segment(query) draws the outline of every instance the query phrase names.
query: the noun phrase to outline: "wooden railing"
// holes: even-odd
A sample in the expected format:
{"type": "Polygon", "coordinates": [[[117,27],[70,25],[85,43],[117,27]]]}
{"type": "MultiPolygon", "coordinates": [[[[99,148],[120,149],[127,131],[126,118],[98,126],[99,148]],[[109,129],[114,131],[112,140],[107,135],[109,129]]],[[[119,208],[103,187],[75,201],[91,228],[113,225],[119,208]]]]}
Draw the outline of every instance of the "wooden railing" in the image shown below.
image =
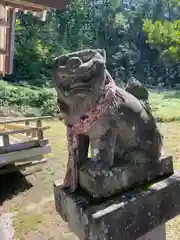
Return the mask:
{"type": "Polygon", "coordinates": [[[38,117],[18,119],[6,120],[0,121],[0,129],[1,127],[0,135],[3,144],[0,148],[0,165],[11,162],[19,161],[27,159],[31,159],[34,157],[43,155],[50,152],[50,147],[48,144],[48,139],[44,138],[44,131],[50,128],[49,126],[43,126],[42,120],[46,120],[52,118],[48,116],[46,117],[38,117]],[[18,141],[20,140],[12,136],[17,134],[26,136],[26,141],[18,141]],[[12,142],[12,137],[14,138],[12,142]]]}
{"type": "Polygon", "coordinates": [[[42,124],[42,120],[52,119],[51,118],[50,116],[45,116],[47,117],[39,117],[27,118],[8,120],[0,121],[0,125],[4,125],[4,131],[0,132],[0,136],[5,135],[6,131],[9,134],[17,134],[19,133],[24,134],[22,133],[26,134],[26,136],[33,138],[43,139],[43,130],[45,130],[49,128],[50,127],[43,127],[42,124]],[[35,126],[32,127],[31,123],[36,123],[35,126]],[[20,124],[23,123],[25,124],[20,124]],[[12,131],[7,131],[10,130],[12,131]]]}

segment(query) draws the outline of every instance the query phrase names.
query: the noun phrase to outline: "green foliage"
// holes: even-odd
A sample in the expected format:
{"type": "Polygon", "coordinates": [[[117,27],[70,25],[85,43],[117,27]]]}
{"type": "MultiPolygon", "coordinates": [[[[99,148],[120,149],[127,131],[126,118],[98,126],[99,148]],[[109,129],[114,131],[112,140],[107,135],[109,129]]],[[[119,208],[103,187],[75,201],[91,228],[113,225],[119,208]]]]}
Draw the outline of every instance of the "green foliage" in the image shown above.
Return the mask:
{"type": "Polygon", "coordinates": [[[55,91],[51,89],[41,88],[31,89],[31,88],[8,84],[7,82],[1,81],[0,84],[0,106],[3,107],[7,107],[5,108],[11,107],[12,111],[13,111],[13,115],[17,115],[21,113],[25,116],[29,116],[52,115],[52,116],[57,114],[56,96],[55,91]],[[17,113],[14,112],[17,111],[17,113]]]}
{"type": "Polygon", "coordinates": [[[17,13],[15,41],[15,50],[14,71],[13,76],[6,76],[7,80],[14,83],[22,84],[23,82],[40,87],[52,87],[51,79],[52,59],[61,54],[86,48],[105,48],[107,55],[107,65],[108,69],[118,84],[127,81],[131,75],[135,75],[139,80],[150,85],[160,83],[167,85],[174,85],[180,81],[179,67],[179,25],[180,11],[179,0],[145,0],[143,1],[137,0],[135,6],[130,6],[128,10],[123,7],[124,1],[110,0],[97,1],[93,0],[88,1],[84,0],[74,0],[68,9],[64,11],[54,10],[48,13],[47,20],[43,22],[34,17],[30,14],[17,13]]]}
{"type": "Polygon", "coordinates": [[[151,20],[145,20],[144,22],[143,29],[148,35],[148,43],[149,43],[154,47],[158,49],[161,53],[162,57],[170,57],[174,57],[175,60],[180,61],[180,20],[177,20],[173,22],[165,21],[163,22],[157,21],[153,24],[151,20]]]}
{"type": "MultiPolygon", "coordinates": [[[[57,112],[56,95],[54,89],[36,88],[38,87],[31,88],[26,86],[22,87],[22,86],[7,84],[9,83],[0,80],[0,110],[1,116],[24,116],[28,117],[46,115],[57,116],[57,112]]],[[[161,92],[150,90],[150,94],[149,98],[151,107],[154,115],[157,119],[157,121],[161,122],[165,122],[178,121],[180,120],[179,107],[180,109],[180,91],[161,91],[161,92]]]]}

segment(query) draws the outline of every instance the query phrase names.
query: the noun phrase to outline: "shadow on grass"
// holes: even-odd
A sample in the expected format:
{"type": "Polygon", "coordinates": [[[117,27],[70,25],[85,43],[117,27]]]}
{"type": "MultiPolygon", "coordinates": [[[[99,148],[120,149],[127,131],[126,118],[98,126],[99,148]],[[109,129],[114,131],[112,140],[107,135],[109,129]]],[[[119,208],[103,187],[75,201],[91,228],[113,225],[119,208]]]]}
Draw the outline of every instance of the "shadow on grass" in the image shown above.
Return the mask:
{"type": "Polygon", "coordinates": [[[32,187],[32,184],[29,182],[27,180],[23,174],[19,171],[16,171],[14,172],[0,175],[0,206],[2,205],[4,201],[12,198],[22,192],[26,191],[32,187]]]}

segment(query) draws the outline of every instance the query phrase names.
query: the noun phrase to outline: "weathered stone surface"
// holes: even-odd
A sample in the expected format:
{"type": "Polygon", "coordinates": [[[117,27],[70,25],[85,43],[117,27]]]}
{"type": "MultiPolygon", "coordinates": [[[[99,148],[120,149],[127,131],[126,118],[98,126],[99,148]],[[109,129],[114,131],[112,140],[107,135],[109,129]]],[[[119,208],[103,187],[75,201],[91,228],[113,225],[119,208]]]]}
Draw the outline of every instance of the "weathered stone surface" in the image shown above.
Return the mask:
{"type": "Polygon", "coordinates": [[[141,237],[136,240],[166,240],[166,229],[165,224],[163,224],[159,226],[146,234],[142,237],[141,237]]]}
{"type": "Polygon", "coordinates": [[[104,239],[109,240],[135,240],[162,224],[180,214],[180,173],[176,173],[165,179],[157,182],[148,187],[134,190],[102,203],[92,203],[90,199],[82,192],[78,192],[71,194],[66,190],[57,182],[54,185],[56,208],[65,221],[67,221],[70,228],[81,240],[100,240],[104,239]]]}
{"type": "Polygon", "coordinates": [[[64,189],[62,183],[61,185],[61,181],[56,181],[54,184],[54,192],[56,209],[57,211],[65,222],[68,222],[68,225],[71,230],[81,239],[85,239],[85,234],[84,229],[87,224],[88,227],[88,222],[89,222],[88,218],[86,214],[86,209],[87,211],[90,206],[89,204],[91,200],[87,198],[82,195],[85,195],[80,192],[76,193],[70,193],[65,189],[64,189]]]}
{"type": "Polygon", "coordinates": [[[104,162],[100,161],[96,163],[90,160],[88,161],[81,167],[79,175],[79,180],[80,186],[86,190],[90,195],[96,198],[108,197],[115,193],[120,193],[124,190],[126,190],[138,183],[138,184],[150,182],[160,176],[165,176],[173,174],[173,166],[172,157],[165,157],[156,162],[156,161],[149,163],[126,163],[121,166],[116,166],[109,169],[104,162]]]}
{"type": "Polygon", "coordinates": [[[141,160],[144,164],[150,161],[156,162],[161,156],[163,144],[162,137],[150,108],[148,100],[148,90],[139,81],[134,78],[129,81],[125,89],[118,87],[111,76],[106,67],[106,54],[104,50],[96,49],[84,49],[84,50],[63,55],[56,58],[52,64],[53,80],[57,93],[57,102],[60,112],[61,117],[68,128],[68,140],[70,155],[69,162],[75,162],[72,164],[67,163],[66,186],[71,187],[73,192],[77,189],[79,184],[76,172],[83,161],[87,159],[89,146],[91,150],[91,157],[93,161],[103,160],[108,165],[113,167],[116,163],[121,164],[125,160],[124,164],[136,163],[141,160]],[[85,136],[78,137],[78,142],[76,136],[80,134],[85,136]],[[140,151],[143,157],[139,158],[140,151]]]}

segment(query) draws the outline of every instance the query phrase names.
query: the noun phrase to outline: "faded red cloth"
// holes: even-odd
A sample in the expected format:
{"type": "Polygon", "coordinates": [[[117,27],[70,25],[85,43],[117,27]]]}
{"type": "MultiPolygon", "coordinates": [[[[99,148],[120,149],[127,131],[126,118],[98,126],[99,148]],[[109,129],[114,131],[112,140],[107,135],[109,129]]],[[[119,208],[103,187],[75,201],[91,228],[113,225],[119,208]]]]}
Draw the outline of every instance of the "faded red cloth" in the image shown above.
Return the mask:
{"type": "Polygon", "coordinates": [[[82,116],[77,123],[72,126],[67,126],[67,131],[68,151],[69,155],[68,158],[67,169],[64,181],[64,185],[69,188],[73,192],[75,191],[78,185],[78,135],[81,134],[88,132],[88,131],[96,122],[106,111],[112,102],[113,99],[115,95],[116,89],[116,85],[113,79],[110,76],[108,77],[110,81],[109,83],[105,85],[105,89],[103,97],[100,100],[97,105],[96,105],[91,109],[84,114],[82,119],[82,116]]]}

